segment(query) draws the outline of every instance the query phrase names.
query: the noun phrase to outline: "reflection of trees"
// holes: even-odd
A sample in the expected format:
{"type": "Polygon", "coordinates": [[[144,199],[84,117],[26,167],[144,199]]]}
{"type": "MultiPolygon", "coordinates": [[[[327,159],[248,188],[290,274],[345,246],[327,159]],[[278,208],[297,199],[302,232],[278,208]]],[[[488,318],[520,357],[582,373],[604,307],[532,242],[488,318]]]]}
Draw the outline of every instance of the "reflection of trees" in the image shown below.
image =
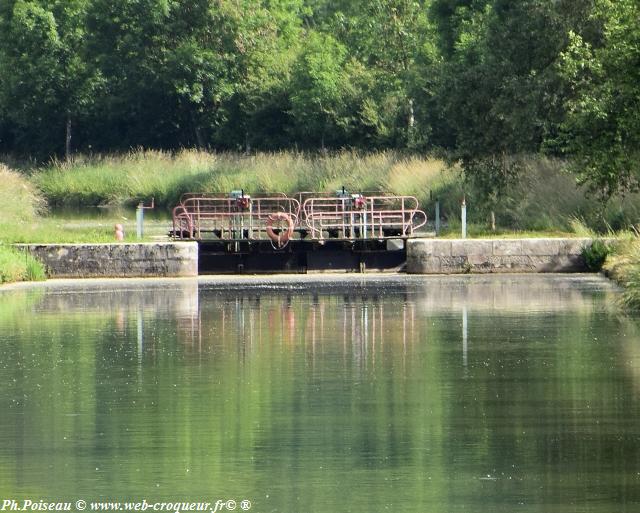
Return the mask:
{"type": "Polygon", "coordinates": [[[2,317],[4,368],[0,376],[0,495],[36,494],[40,497],[106,496],[118,489],[120,497],[193,498],[223,494],[249,497],[265,511],[398,510],[407,511],[462,510],[482,499],[496,511],[509,511],[520,501],[536,504],[561,503],[569,497],[601,497],[604,512],[612,508],[601,495],[606,491],[617,500],[637,500],[636,474],[638,408],[634,401],[633,366],[619,357],[621,344],[629,356],[633,342],[620,343],[622,321],[600,309],[598,296],[573,288],[528,285],[529,294],[541,299],[534,312],[525,312],[522,301],[527,282],[492,289],[490,301],[483,302],[471,281],[450,278],[383,288],[302,291],[255,289],[242,292],[192,286],[136,287],[74,293],[51,289],[2,317]],[[463,285],[471,301],[446,304],[463,285]],[[508,302],[500,302],[500,290],[507,291],[508,302]]]}
{"type": "Polygon", "coordinates": [[[580,511],[590,509],[594,501],[602,501],[603,507],[593,511],[605,511],[613,505],[638,501],[639,489],[631,482],[640,453],[631,434],[637,426],[638,409],[629,393],[630,381],[620,371],[620,366],[610,364],[620,350],[620,339],[611,335],[619,331],[619,324],[610,315],[594,310],[591,302],[591,310],[568,311],[567,306],[555,313],[547,312],[540,318],[528,317],[524,324],[522,316],[508,313],[490,320],[484,315],[469,312],[468,371],[466,386],[457,387],[456,400],[449,402],[446,410],[447,424],[455,427],[456,432],[445,448],[450,457],[448,468],[450,481],[465,480],[470,484],[460,497],[463,502],[491,490],[514,503],[534,500],[540,504],[559,504],[570,499],[580,511]]]}

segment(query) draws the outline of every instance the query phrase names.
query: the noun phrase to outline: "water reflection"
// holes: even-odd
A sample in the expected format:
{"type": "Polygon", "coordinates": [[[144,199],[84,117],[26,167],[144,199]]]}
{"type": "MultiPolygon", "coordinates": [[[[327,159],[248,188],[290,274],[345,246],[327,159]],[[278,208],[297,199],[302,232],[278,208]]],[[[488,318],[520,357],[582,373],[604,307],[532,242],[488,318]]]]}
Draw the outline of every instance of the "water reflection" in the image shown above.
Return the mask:
{"type": "Polygon", "coordinates": [[[302,286],[298,277],[88,284],[48,285],[0,293],[0,342],[3,348],[0,377],[0,498],[147,498],[155,500],[249,498],[259,511],[628,511],[640,500],[637,396],[640,370],[639,334],[634,320],[619,316],[612,307],[616,291],[599,277],[437,277],[309,277],[302,286]]]}

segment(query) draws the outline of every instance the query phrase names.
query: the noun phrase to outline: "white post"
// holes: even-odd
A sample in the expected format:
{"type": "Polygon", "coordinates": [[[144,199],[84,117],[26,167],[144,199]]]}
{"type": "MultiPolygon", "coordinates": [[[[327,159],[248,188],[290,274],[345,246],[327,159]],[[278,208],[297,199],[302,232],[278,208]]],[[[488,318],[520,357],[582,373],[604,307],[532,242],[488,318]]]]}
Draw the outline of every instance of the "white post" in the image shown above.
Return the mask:
{"type": "Polygon", "coordinates": [[[435,230],[436,236],[439,235],[440,231],[440,204],[438,199],[436,200],[435,209],[435,230]]]}
{"type": "Polygon", "coordinates": [[[463,197],[461,208],[461,214],[462,234],[462,238],[465,239],[467,235],[467,229],[466,208],[466,199],[463,197]]]}
{"type": "Polygon", "coordinates": [[[137,236],[137,238],[142,240],[143,236],[143,225],[144,213],[143,204],[141,203],[137,206],[136,213],[137,236]]]}

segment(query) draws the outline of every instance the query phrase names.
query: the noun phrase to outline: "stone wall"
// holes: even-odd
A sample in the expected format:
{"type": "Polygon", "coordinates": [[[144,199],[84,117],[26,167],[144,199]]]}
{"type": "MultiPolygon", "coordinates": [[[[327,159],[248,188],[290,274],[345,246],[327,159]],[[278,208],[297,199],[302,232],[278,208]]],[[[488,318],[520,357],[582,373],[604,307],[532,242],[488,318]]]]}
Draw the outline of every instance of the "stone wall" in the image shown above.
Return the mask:
{"type": "MultiPolygon", "coordinates": [[[[587,238],[547,238],[543,239],[456,239],[411,239],[407,241],[407,256],[406,269],[409,273],[432,274],[534,272],[585,272],[585,264],[581,253],[583,248],[591,244],[592,240],[587,238]]],[[[33,244],[16,246],[28,251],[44,264],[49,278],[138,277],[192,277],[198,275],[198,245],[194,242],[169,242],[163,243],[105,244],[33,244]]]]}
{"type": "Polygon", "coordinates": [[[407,273],[423,274],[485,273],[526,272],[580,272],[586,270],[584,260],[581,255],[582,249],[592,243],[592,239],[582,238],[537,238],[533,239],[459,239],[455,240],[439,239],[412,239],[407,242],[407,273]]]}
{"type": "Polygon", "coordinates": [[[101,244],[39,244],[17,245],[17,247],[28,251],[45,265],[48,277],[53,278],[138,277],[185,277],[198,275],[198,247],[196,242],[169,242],[163,243],[101,244]]]}

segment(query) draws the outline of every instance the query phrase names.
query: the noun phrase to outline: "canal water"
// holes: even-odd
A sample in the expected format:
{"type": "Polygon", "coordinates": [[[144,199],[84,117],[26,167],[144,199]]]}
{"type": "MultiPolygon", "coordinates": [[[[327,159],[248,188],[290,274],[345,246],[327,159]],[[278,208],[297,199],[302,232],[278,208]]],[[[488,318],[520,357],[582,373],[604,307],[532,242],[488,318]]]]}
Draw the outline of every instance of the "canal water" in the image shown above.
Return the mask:
{"type": "Polygon", "coordinates": [[[240,511],[298,513],[345,512],[639,512],[640,506],[640,324],[616,310],[617,291],[601,277],[539,276],[435,277],[340,275],[149,281],[62,282],[0,290],[0,500],[71,502],[77,512],[76,501],[97,502],[209,502],[240,511]]]}

